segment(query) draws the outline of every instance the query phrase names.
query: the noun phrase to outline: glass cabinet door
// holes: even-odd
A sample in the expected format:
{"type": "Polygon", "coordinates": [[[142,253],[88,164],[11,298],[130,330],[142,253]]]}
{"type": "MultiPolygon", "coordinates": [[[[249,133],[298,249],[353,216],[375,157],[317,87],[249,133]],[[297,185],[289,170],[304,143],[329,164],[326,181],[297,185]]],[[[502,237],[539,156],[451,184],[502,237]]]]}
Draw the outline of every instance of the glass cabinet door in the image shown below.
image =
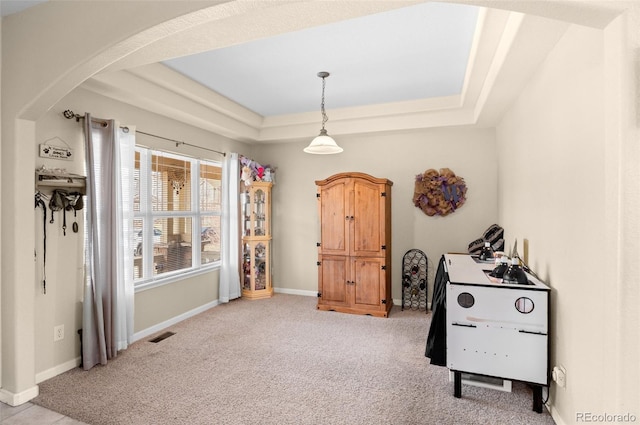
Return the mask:
{"type": "Polygon", "coordinates": [[[252,210],[251,205],[250,198],[250,194],[248,190],[247,190],[241,194],[241,206],[242,204],[241,210],[243,221],[242,219],[243,231],[243,236],[252,236],[251,215],[252,210]]]}
{"type": "Polygon", "coordinates": [[[243,243],[243,262],[242,266],[243,270],[243,280],[242,285],[243,289],[247,290],[251,290],[251,281],[252,277],[251,268],[252,261],[251,260],[251,247],[249,243],[243,243]]]}
{"type": "Polygon", "coordinates": [[[245,291],[259,291],[270,290],[270,281],[269,276],[270,270],[269,245],[269,241],[246,241],[243,245],[243,262],[242,266],[243,276],[242,286],[245,291]]]}
{"type": "Polygon", "coordinates": [[[243,228],[243,236],[247,237],[260,236],[270,236],[268,209],[269,207],[268,192],[261,188],[255,188],[249,187],[241,194],[242,206],[243,228]]]}
{"type": "Polygon", "coordinates": [[[265,236],[266,234],[265,200],[266,198],[265,192],[261,189],[257,189],[254,193],[253,205],[254,229],[254,236],[265,236]]]}
{"type": "Polygon", "coordinates": [[[268,269],[267,260],[267,251],[265,243],[260,242],[256,244],[254,252],[255,264],[254,274],[255,276],[255,290],[262,290],[266,289],[266,285],[267,267],[268,269]]]}

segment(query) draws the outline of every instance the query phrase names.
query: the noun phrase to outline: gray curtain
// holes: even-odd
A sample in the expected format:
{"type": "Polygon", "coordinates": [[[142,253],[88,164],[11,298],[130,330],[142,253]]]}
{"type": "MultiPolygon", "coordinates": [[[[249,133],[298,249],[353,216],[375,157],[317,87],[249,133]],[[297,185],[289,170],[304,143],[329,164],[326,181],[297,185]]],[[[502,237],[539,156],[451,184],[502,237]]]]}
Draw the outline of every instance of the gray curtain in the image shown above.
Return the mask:
{"type": "Polygon", "coordinates": [[[87,178],[87,199],[85,203],[86,232],[85,237],[85,282],[83,307],[82,358],[83,368],[87,370],[98,364],[106,364],[108,360],[117,356],[117,350],[126,348],[132,334],[133,302],[132,276],[128,277],[125,265],[128,261],[124,253],[132,254],[130,215],[126,216],[126,208],[132,208],[124,199],[132,195],[123,180],[129,173],[123,168],[129,161],[120,162],[120,152],[126,155],[133,155],[127,144],[135,143],[132,136],[119,138],[119,129],[116,121],[95,119],[86,113],[85,120],[85,143],[87,178]]]}

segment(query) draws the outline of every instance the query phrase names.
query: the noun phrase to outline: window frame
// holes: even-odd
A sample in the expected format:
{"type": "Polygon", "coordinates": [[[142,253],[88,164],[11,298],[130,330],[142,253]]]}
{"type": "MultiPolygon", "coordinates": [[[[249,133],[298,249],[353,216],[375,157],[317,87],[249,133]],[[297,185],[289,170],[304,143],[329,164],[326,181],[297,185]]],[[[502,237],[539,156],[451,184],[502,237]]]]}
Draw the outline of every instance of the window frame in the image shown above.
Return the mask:
{"type": "MultiPolygon", "coordinates": [[[[222,162],[208,159],[201,159],[146,147],[136,146],[134,151],[140,155],[139,183],[139,211],[136,211],[133,203],[133,220],[142,220],[142,255],[141,278],[133,278],[134,291],[139,291],[179,281],[220,268],[221,264],[221,258],[202,265],[201,245],[202,237],[202,218],[220,216],[220,227],[222,227],[222,195],[219,211],[200,210],[200,190],[201,164],[222,168],[222,162]],[[154,210],[152,203],[152,183],[153,177],[152,158],[157,155],[191,163],[190,193],[190,210],[182,211],[168,211],[154,210]],[[191,250],[192,266],[154,275],[153,249],[154,225],[155,219],[182,218],[191,219],[192,243],[191,250]]],[[[221,173],[220,181],[221,191],[224,184],[224,173],[221,173]]]]}

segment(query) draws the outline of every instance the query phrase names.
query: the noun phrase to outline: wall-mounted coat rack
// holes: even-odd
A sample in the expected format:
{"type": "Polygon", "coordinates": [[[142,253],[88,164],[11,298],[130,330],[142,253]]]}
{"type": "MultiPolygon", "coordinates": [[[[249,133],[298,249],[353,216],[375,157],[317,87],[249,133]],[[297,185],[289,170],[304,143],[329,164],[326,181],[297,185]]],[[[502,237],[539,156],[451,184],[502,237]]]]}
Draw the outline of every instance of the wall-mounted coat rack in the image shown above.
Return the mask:
{"type": "Polygon", "coordinates": [[[74,174],[50,171],[42,170],[36,170],[36,189],[40,190],[45,188],[50,189],[55,189],[59,188],[68,189],[72,189],[83,194],[84,196],[86,189],[86,177],[84,176],[74,174]]]}

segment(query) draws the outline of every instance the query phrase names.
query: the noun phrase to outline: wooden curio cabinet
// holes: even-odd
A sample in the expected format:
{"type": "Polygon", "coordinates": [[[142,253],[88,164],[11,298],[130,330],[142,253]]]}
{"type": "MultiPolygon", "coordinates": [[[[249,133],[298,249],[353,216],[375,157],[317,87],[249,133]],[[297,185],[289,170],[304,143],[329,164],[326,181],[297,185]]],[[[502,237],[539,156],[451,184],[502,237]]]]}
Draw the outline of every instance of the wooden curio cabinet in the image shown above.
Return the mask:
{"type": "Polygon", "coordinates": [[[376,178],[366,174],[353,172],[338,174],[321,181],[316,181],[320,223],[320,240],[318,244],[318,309],[387,317],[392,306],[391,289],[391,187],[393,183],[386,179],[376,178]]]}
{"type": "Polygon", "coordinates": [[[241,196],[242,204],[243,235],[242,240],[242,296],[251,299],[267,298],[273,296],[273,289],[271,279],[271,228],[270,223],[272,182],[252,182],[251,186],[245,187],[241,196]]]}

